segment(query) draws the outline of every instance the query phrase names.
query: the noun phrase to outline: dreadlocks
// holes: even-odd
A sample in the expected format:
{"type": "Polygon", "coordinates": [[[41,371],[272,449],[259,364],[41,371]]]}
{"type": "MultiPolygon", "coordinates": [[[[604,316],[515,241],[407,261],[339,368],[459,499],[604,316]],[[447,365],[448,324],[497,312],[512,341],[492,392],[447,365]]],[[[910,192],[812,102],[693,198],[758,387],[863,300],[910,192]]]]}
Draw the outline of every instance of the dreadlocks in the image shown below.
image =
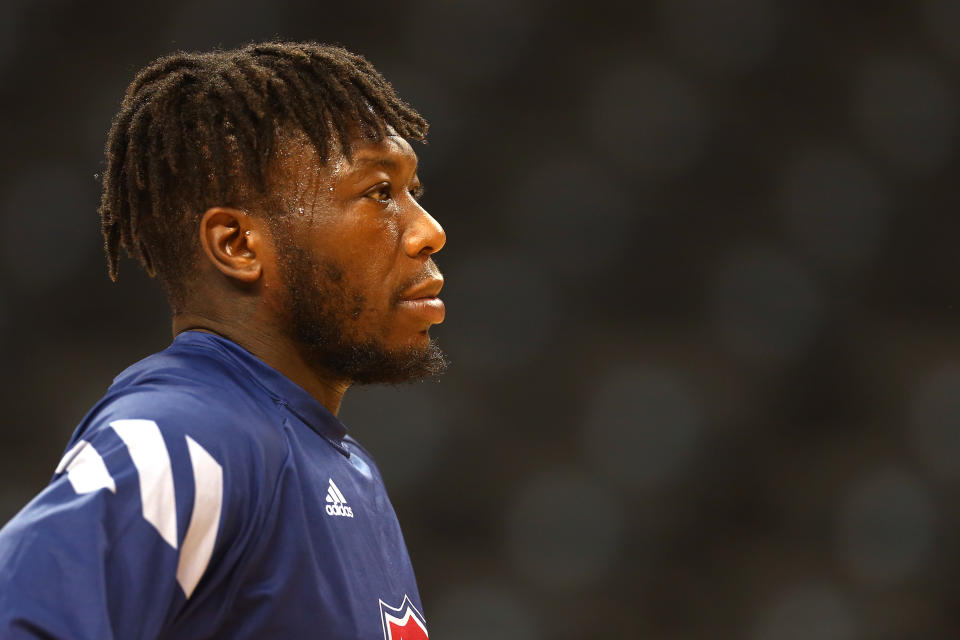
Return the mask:
{"type": "Polygon", "coordinates": [[[129,87],[108,136],[100,214],[109,274],[116,281],[120,246],[141,263],[149,275],[158,276],[175,308],[184,292],[184,277],[192,266],[197,247],[196,226],[204,211],[213,206],[239,206],[251,196],[262,195],[266,188],[267,170],[279,130],[291,127],[304,131],[324,164],[336,146],[349,158],[351,139],[360,136],[381,140],[389,127],[407,139],[424,140],[428,123],[397,96],[392,87],[366,59],[338,47],[309,43],[270,42],[249,45],[241,49],[206,53],[179,53],[159,59],[139,72],[129,87]]]}

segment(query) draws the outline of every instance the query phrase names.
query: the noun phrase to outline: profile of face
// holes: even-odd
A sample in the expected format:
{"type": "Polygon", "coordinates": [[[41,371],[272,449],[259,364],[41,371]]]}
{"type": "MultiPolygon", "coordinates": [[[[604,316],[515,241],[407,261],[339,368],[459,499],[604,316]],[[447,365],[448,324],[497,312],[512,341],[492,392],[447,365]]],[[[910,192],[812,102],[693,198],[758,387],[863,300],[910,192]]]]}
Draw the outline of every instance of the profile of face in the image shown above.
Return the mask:
{"type": "Polygon", "coordinates": [[[271,182],[274,188],[268,199],[283,210],[273,212],[269,219],[274,248],[274,279],[280,283],[276,297],[278,318],[308,363],[352,383],[396,383],[437,376],[447,367],[443,353],[428,333],[431,326],[444,321],[445,307],[437,296],[444,282],[432,256],[445,245],[445,231],[418,202],[423,189],[417,174],[417,157],[407,140],[393,134],[379,141],[367,139],[354,143],[350,159],[336,151],[325,165],[305,136],[286,136],[281,143],[271,182]]]}

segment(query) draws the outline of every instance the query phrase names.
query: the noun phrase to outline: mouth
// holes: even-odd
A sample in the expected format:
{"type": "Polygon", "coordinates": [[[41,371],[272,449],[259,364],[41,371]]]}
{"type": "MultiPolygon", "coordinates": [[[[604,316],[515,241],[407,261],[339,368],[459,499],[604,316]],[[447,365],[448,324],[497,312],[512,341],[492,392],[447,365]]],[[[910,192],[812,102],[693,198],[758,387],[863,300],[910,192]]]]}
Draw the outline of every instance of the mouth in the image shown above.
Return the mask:
{"type": "Polygon", "coordinates": [[[444,284],[443,277],[435,277],[420,282],[403,293],[397,302],[397,306],[402,310],[419,317],[430,325],[442,323],[445,317],[445,305],[438,295],[444,284]]]}
{"type": "Polygon", "coordinates": [[[423,297],[411,299],[401,299],[397,306],[402,310],[417,316],[424,320],[430,325],[442,323],[445,317],[445,306],[442,300],[435,296],[430,297],[423,297]]]}

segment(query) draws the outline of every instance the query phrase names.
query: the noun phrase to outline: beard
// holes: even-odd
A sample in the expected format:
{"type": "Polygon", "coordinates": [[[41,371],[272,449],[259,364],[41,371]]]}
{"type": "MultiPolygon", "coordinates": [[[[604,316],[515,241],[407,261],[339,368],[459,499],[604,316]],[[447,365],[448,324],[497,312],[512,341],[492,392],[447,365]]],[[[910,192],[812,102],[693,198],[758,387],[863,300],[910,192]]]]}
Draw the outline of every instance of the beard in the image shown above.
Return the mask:
{"type": "Polygon", "coordinates": [[[439,377],[447,368],[448,362],[434,338],[425,347],[411,346],[391,349],[376,335],[362,335],[358,323],[367,305],[363,293],[349,286],[345,270],[335,262],[319,260],[293,242],[286,242],[279,265],[279,274],[286,290],[286,321],[289,334],[301,345],[303,358],[311,365],[357,384],[371,384],[378,383],[397,384],[439,377]]]}

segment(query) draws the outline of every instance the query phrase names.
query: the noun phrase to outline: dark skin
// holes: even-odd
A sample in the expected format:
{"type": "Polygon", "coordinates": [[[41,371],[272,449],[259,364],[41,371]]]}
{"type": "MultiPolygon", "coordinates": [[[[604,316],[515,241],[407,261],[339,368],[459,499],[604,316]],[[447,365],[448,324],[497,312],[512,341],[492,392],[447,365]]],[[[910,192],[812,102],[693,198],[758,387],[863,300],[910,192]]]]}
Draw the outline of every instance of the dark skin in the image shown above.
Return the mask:
{"type": "Polygon", "coordinates": [[[354,141],[351,161],[337,151],[324,166],[304,135],[284,135],[269,177],[270,187],[289,214],[283,220],[289,232],[278,237],[262,211],[213,206],[203,214],[198,231],[203,249],[188,302],[173,319],[174,335],[186,330],[203,330],[230,338],[299,385],[336,416],[350,380],[308,357],[308,349],[291,336],[285,317],[289,292],[280,276],[285,242],[293,242],[316,257],[337,265],[343,273],[346,287],[364,299],[363,309],[354,312],[341,328],[344,335],[357,340],[374,339],[388,349],[422,349],[429,344],[429,327],[443,320],[443,305],[436,297],[444,281],[431,256],[445,245],[445,231],[416,201],[422,189],[417,173],[417,157],[407,140],[393,134],[380,141],[366,140],[354,141]]]}

